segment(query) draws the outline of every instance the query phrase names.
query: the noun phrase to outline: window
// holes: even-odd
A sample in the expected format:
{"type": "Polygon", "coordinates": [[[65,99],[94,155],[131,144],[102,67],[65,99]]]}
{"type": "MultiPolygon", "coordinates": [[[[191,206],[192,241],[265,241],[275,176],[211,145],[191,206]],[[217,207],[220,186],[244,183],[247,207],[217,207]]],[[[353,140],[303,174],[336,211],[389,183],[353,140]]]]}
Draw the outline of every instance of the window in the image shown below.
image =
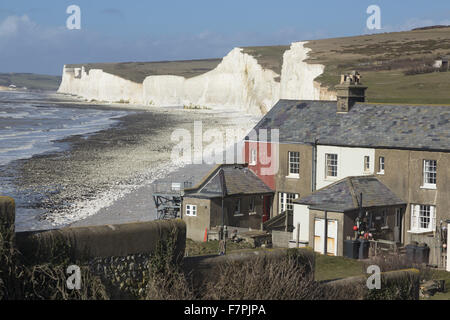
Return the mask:
{"type": "Polygon", "coordinates": [[[401,214],[401,210],[402,209],[398,208],[396,210],[396,215],[395,226],[397,227],[401,227],[401,221],[402,217],[401,214]]]}
{"type": "Polygon", "coordinates": [[[234,214],[237,215],[241,213],[241,200],[239,199],[238,198],[235,204],[234,214]]]}
{"type": "Polygon", "coordinates": [[[370,170],[370,156],[364,156],[364,170],[365,172],[369,172],[370,170]]]}
{"type": "Polygon", "coordinates": [[[197,206],[195,205],[187,204],[186,207],[186,215],[189,216],[197,216],[197,206]]]}
{"type": "Polygon", "coordinates": [[[250,164],[252,165],[256,165],[257,161],[257,151],[256,149],[252,149],[251,151],[251,155],[250,164]]]}
{"type": "Polygon", "coordinates": [[[288,211],[289,213],[293,213],[293,200],[297,199],[299,195],[294,193],[284,193],[280,192],[279,195],[279,213],[284,213],[282,212],[288,211]]]}
{"type": "Polygon", "coordinates": [[[337,177],[337,173],[338,155],[336,154],[326,154],[326,177],[337,177]]]}
{"type": "Polygon", "coordinates": [[[299,152],[290,152],[292,151],[288,152],[288,159],[289,157],[288,163],[289,169],[289,176],[294,176],[298,177],[299,175],[299,168],[300,156],[299,152]]]}
{"type": "Polygon", "coordinates": [[[252,197],[249,202],[249,214],[251,214],[255,212],[255,199],[256,198],[252,197]]]}
{"type": "Polygon", "coordinates": [[[435,188],[436,186],[437,174],[436,176],[437,170],[437,161],[435,160],[424,160],[423,169],[423,175],[424,181],[423,185],[424,187],[428,187],[435,188]]]}
{"type": "Polygon", "coordinates": [[[387,212],[388,211],[384,210],[382,212],[382,227],[387,227],[388,225],[387,212]]]}
{"type": "Polygon", "coordinates": [[[385,158],[383,157],[379,157],[379,172],[377,173],[382,174],[384,174],[385,162],[385,158]]]}
{"type": "Polygon", "coordinates": [[[435,206],[427,205],[412,205],[411,208],[412,213],[411,220],[411,230],[418,232],[432,232],[435,228],[436,213],[435,206]]]}

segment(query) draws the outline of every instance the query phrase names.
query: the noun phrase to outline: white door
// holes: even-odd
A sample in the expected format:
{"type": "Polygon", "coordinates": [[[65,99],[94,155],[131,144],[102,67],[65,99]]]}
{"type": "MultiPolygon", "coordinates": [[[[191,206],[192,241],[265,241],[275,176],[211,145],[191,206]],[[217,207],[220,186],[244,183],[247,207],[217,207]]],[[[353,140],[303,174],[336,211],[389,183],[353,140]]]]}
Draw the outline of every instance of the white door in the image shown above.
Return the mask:
{"type": "MultiPolygon", "coordinates": [[[[335,220],[328,220],[327,237],[328,235],[327,244],[327,255],[337,256],[337,230],[338,222],[335,220]]],[[[316,218],[314,228],[314,251],[324,254],[324,219],[320,219],[316,218]]]]}

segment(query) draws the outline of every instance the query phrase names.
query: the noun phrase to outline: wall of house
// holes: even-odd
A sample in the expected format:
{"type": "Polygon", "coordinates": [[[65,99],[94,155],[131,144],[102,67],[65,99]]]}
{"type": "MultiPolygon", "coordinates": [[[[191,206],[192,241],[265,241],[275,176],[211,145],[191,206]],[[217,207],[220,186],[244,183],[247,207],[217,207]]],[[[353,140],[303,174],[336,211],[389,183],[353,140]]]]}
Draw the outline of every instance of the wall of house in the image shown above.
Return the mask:
{"type": "Polygon", "coordinates": [[[210,199],[203,199],[187,197],[185,196],[182,203],[182,220],[186,223],[187,237],[195,241],[204,241],[205,228],[209,229],[211,228],[210,219],[210,213],[212,202],[210,199]],[[188,204],[197,206],[197,216],[186,216],[186,205],[188,204]]]}
{"type": "Polygon", "coordinates": [[[297,240],[297,225],[300,224],[300,229],[299,240],[302,241],[309,241],[309,212],[308,205],[294,204],[294,208],[293,223],[294,229],[292,233],[293,235],[293,240],[297,240]]]}
{"type": "Polygon", "coordinates": [[[276,191],[273,208],[274,215],[280,213],[278,192],[295,193],[299,194],[298,198],[300,198],[311,194],[312,190],[312,159],[313,147],[309,145],[293,144],[279,144],[279,169],[276,175],[276,191]],[[288,152],[300,152],[300,172],[299,177],[293,177],[289,176],[288,152]]]}
{"type": "MultiPolygon", "coordinates": [[[[337,243],[337,249],[336,256],[343,256],[343,240],[345,239],[344,228],[346,227],[344,215],[343,213],[335,212],[327,212],[327,219],[332,220],[336,220],[338,224],[337,243]]],[[[314,210],[310,210],[309,221],[309,231],[310,229],[309,238],[309,246],[314,249],[315,220],[316,218],[323,219],[325,218],[325,213],[322,211],[314,210]]]]}
{"type": "MultiPolygon", "coordinates": [[[[263,211],[263,195],[246,195],[244,196],[238,196],[226,197],[224,200],[225,225],[233,227],[248,228],[259,230],[261,227],[263,211]],[[240,214],[235,214],[235,207],[238,199],[241,201],[241,209],[240,214]],[[255,210],[251,213],[249,209],[251,198],[253,198],[255,202],[255,210]]],[[[210,225],[213,227],[222,225],[222,202],[221,198],[216,198],[211,201],[211,220],[210,225]]]]}
{"type": "Polygon", "coordinates": [[[361,148],[339,147],[318,145],[317,148],[317,190],[344,178],[350,176],[370,175],[374,173],[374,169],[375,149],[361,148]],[[326,154],[338,154],[337,177],[326,177],[326,154]],[[370,170],[365,172],[364,168],[364,156],[370,156],[370,170]]]}
{"type": "Polygon", "coordinates": [[[433,152],[402,150],[381,149],[377,149],[375,153],[376,160],[381,156],[385,157],[385,170],[384,174],[377,174],[377,177],[397,195],[408,203],[404,217],[404,235],[405,243],[412,241],[424,242],[431,244],[430,263],[435,264],[440,264],[440,244],[435,234],[431,233],[425,234],[414,234],[410,232],[411,226],[411,204],[424,204],[436,206],[436,225],[439,226],[441,220],[444,221],[450,218],[450,182],[450,153],[446,152],[433,152]],[[423,188],[423,160],[437,160],[437,182],[435,190],[423,188]]]}
{"type": "Polygon", "coordinates": [[[279,167],[278,150],[278,145],[270,143],[264,142],[245,141],[244,146],[244,160],[248,165],[249,169],[253,171],[266,185],[273,189],[276,187],[275,177],[279,167]],[[251,150],[257,150],[257,161],[254,163],[252,163],[251,158],[251,150]]]}

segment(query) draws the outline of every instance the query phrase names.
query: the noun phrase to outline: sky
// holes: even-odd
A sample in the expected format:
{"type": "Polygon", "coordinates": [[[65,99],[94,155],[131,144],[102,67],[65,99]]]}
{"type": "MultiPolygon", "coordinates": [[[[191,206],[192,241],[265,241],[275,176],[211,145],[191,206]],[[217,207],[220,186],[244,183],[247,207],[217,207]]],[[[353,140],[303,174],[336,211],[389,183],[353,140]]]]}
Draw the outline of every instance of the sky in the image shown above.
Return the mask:
{"type": "Polygon", "coordinates": [[[42,0],[38,1],[24,0],[2,0],[0,4],[0,73],[11,72],[26,72],[55,75],[60,75],[64,64],[72,63],[179,60],[224,57],[233,47],[287,44],[297,41],[385,32],[402,31],[424,26],[441,24],[450,25],[450,0],[340,0],[269,0],[163,0],[108,0],[42,0]],[[372,15],[367,13],[369,5],[378,5],[381,15],[381,30],[368,30],[366,21],[372,15]],[[67,29],[66,22],[71,15],[65,12],[70,5],[77,5],[80,9],[80,29],[67,29]]]}

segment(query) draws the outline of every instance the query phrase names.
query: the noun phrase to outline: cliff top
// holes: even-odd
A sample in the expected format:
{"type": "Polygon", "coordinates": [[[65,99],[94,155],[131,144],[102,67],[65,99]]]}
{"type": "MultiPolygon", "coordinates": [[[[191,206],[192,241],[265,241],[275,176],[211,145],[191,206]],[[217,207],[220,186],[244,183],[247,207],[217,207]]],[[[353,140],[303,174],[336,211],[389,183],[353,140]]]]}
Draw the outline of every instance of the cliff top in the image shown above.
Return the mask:
{"type": "Polygon", "coordinates": [[[110,63],[97,63],[75,64],[67,64],[66,67],[71,68],[84,66],[87,72],[91,69],[101,69],[106,72],[137,83],[142,83],[147,76],[158,75],[169,75],[182,76],[186,78],[194,77],[207,72],[215,68],[223,59],[203,59],[201,60],[189,60],[171,61],[149,62],[132,62],[110,63]]]}

